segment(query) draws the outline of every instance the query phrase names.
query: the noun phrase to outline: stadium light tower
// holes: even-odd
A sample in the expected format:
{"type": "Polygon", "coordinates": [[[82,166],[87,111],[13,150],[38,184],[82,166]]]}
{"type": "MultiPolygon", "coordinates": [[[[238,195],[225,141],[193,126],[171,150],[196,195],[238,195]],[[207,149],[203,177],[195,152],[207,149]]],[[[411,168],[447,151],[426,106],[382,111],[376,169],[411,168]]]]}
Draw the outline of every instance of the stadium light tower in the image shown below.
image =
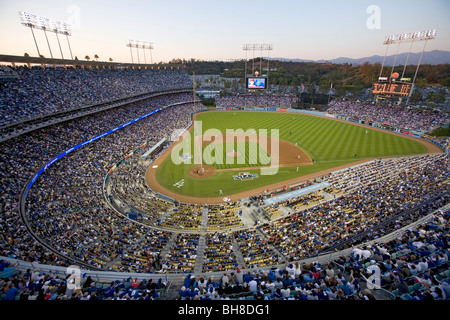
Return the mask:
{"type": "MultiPolygon", "coordinates": [[[[411,43],[407,58],[405,65],[405,68],[414,42],[425,41],[421,56],[419,61],[419,65],[420,64],[425,47],[428,40],[435,39],[437,33],[436,29],[431,30],[416,32],[400,34],[387,36],[383,44],[387,46],[386,49],[386,54],[385,54],[380,74],[381,77],[382,73],[386,56],[389,45],[394,44],[398,44],[397,53],[396,57],[394,61],[394,68],[400,45],[403,43],[411,43]]],[[[404,70],[403,73],[404,76],[404,70]]]]}
{"type": "Polygon", "coordinates": [[[58,35],[59,32],[57,31],[61,30],[61,26],[60,28],[61,23],[57,21],[50,21],[50,29],[54,32],[55,32],[58,43],[58,44],[60,51],[62,59],[64,59],[64,58],[60,42],[58,35]]]}
{"type": "Polygon", "coordinates": [[[52,49],[51,51],[50,43],[49,43],[46,31],[48,28],[49,22],[49,18],[39,17],[38,21],[39,23],[38,27],[42,30],[44,31],[45,36],[48,46],[50,52],[51,58],[53,58],[52,49]]]}
{"type": "Polygon", "coordinates": [[[151,51],[154,47],[153,48],[153,44],[152,42],[148,42],[144,41],[143,43],[144,55],[145,57],[145,49],[149,49],[150,57],[150,63],[153,64],[152,56],[152,52],[151,51]]]}
{"type": "Polygon", "coordinates": [[[142,48],[144,53],[144,60],[146,64],[145,52],[145,49],[149,49],[150,51],[150,55],[151,63],[153,63],[152,60],[152,55],[151,51],[154,47],[153,48],[153,43],[145,41],[131,40],[127,40],[127,42],[126,46],[130,48],[132,63],[134,63],[133,60],[132,50],[131,48],[135,48],[137,49],[138,63],[140,63],[139,52],[139,48],[142,48]]]}
{"type": "Polygon", "coordinates": [[[138,40],[136,40],[135,43],[136,53],[137,51],[138,63],[140,64],[139,49],[140,45],[140,41],[138,40]]]}
{"type": "Polygon", "coordinates": [[[132,63],[134,63],[132,51],[132,47],[134,47],[134,40],[127,40],[126,46],[130,48],[130,52],[132,63]]]}
{"type": "Polygon", "coordinates": [[[69,36],[71,36],[71,26],[65,23],[62,23],[61,25],[61,29],[59,31],[60,34],[66,35],[66,37],[69,49],[71,56],[72,61],[73,59],[73,57],[69,40],[69,36]]]}
{"type": "Polygon", "coordinates": [[[405,33],[387,36],[385,38],[383,44],[387,46],[385,54],[381,68],[379,78],[378,80],[391,80],[391,78],[394,73],[394,69],[400,46],[403,43],[410,43],[410,46],[406,60],[400,79],[400,81],[408,80],[409,83],[411,81],[405,78],[404,77],[406,68],[412,48],[412,47],[415,42],[424,41],[424,43],[415,73],[408,96],[407,103],[409,103],[409,100],[414,88],[414,86],[418,71],[425,49],[427,42],[436,38],[437,32],[437,29],[428,30],[416,32],[405,33]],[[389,79],[382,78],[383,69],[388,49],[390,44],[398,44],[397,51],[391,71],[391,73],[388,78],[389,79]]]}
{"type": "Polygon", "coordinates": [[[22,25],[27,26],[25,27],[30,27],[36,47],[38,54],[39,58],[41,56],[37,42],[35,36],[33,29],[37,24],[37,17],[33,14],[31,14],[24,12],[19,11],[19,15],[21,20],[22,25]]]}
{"type": "MultiPolygon", "coordinates": [[[[260,50],[261,54],[260,61],[260,73],[262,76],[262,68],[263,52],[264,50],[268,52],[268,55],[269,51],[273,50],[273,45],[271,44],[244,44],[242,48],[245,52],[245,78],[248,76],[247,71],[247,52],[251,50],[253,54],[252,69],[252,74],[253,76],[255,72],[254,69],[254,53],[256,50],[260,50]]],[[[269,60],[268,58],[267,67],[267,72],[266,77],[268,80],[269,76],[269,60]]],[[[269,59],[269,55],[268,56],[269,59]]]]}
{"type": "Polygon", "coordinates": [[[247,66],[247,51],[251,50],[253,54],[252,73],[253,75],[254,71],[254,53],[256,50],[260,50],[261,54],[260,65],[260,72],[262,72],[262,59],[263,53],[262,55],[263,50],[269,51],[274,49],[272,44],[244,44],[243,46],[243,50],[244,50],[246,55],[245,58],[245,74],[247,77],[247,70],[246,72],[247,66]]]}
{"type": "Polygon", "coordinates": [[[67,40],[72,61],[73,57],[68,36],[72,35],[70,25],[56,21],[43,17],[36,16],[36,15],[20,11],[19,10],[19,15],[22,25],[30,28],[32,32],[33,37],[39,56],[41,56],[34,33],[33,28],[45,31],[44,32],[49,49],[51,57],[53,58],[52,50],[51,49],[47,34],[47,30],[55,33],[57,38],[58,43],[62,58],[64,59],[63,53],[58,34],[66,35],[67,40]]]}
{"type": "Polygon", "coordinates": [[[245,73],[244,78],[248,77],[247,76],[247,52],[250,50],[252,50],[252,45],[250,44],[245,44],[243,45],[243,49],[245,52],[245,73]]]}

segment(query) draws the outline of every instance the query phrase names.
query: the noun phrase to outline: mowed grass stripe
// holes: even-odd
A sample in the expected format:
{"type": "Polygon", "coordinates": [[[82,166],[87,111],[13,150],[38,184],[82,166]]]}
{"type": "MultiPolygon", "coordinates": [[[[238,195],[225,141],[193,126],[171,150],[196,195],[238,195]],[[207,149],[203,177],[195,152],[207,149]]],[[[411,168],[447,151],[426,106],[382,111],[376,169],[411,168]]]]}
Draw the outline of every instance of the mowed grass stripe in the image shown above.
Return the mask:
{"type": "Polygon", "coordinates": [[[293,134],[290,141],[292,144],[298,143],[298,146],[303,149],[308,153],[312,153],[312,150],[307,149],[307,145],[305,142],[309,135],[308,133],[312,130],[315,124],[314,118],[312,117],[301,117],[296,124],[295,130],[293,130],[293,134]]]}
{"type": "Polygon", "coordinates": [[[364,141],[362,153],[369,155],[370,153],[370,146],[371,136],[372,130],[368,130],[364,132],[364,141]]]}
{"type": "Polygon", "coordinates": [[[398,146],[398,151],[402,154],[406,154],[410,148],[410,144],[408,140],[400,140],[400,142],[398,146]]]}
{"type": "Polygon", "coordinates": [[[377,144],[378,148],[376,150],[377,153],[382,154],[387,154],[387,136],[383,134],[379,134],[380,140],[377,144]]]}
{"type": "Polygon", "coordinates": [[[327,130],[328,130],[327,126],[322,125],[318,125],[318,121],[316,120],[312,129],[307,132],[304,132],[304,134],[302,140],[302,145],[306,147],[309,152],[311,152],[316,159],[321,159],[322,157],[318,152],[317,150],[320,145],[321,141],[324,141],[323,137],[327,134],[327,130]]]}
{"type": "Polygon", "coordinates": [[[328,128],[327,133],[330,138],[331,139],[326,139],[321,142],[319,147],[317,149],[317,153],[320,154],[332,154],[334,153],[336,149],[338,149],[342,141],[340,141],[341,137],[340,131],[341,133],[342,129],[343,128],[336,123],[332,123],[328,128]]]}
{"type": "Polygon", "coordinates": [[[362,152],[362,146],[364,141],[363,136],[361,133],[362,130],[361,129],[363,128],[355,126],[356,130],[355,131],[355,136],[356,138],[354,146],[354,157],[356,154],[356,157],[360,158],[364,158],[365,156],[362,152]]]}
{"type": "Polygon", "coordinates": [[[351,138],[352,127],[350,126],[346,126],[348,127],[339,127],[341,128],[339,132],[334,136],[337,141],[333,146],[330,156],[332,159],[336,159],[341,158],[345,151],[347,145],[348,145],[347,141],[351,138]]]}

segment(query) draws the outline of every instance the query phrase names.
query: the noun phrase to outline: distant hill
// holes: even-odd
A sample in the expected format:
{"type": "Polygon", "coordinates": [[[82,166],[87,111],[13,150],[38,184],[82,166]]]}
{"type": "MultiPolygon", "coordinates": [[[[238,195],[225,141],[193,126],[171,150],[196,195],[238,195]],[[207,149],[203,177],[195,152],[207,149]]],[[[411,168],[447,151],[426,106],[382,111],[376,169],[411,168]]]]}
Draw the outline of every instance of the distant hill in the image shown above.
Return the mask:
{"type": "MultiPolygon", "coordinates": [[[[360,58],[356,58],[340,57],[335,59],[329,60],[315,60],[295,59],[275,58],[271,58],[271,60],[287,61],[298,62],[312,62],[321,63],[328,62],[336,64],[344,64],[346,63],[354,65],[360,65],[368,61],[371,64],[380,63],[380,65],[383,61],[384,56],[375,55],[368,57],[360,58]]],[[[434,50],[432,51],[424,52],[422,59],[421,64],[428,64],[432,65],[443,64],[450,64],[450,51],[434,50]]],[[[397,56],[397,61],[395,59],[395,55],[386,56],[385,65],[392,66],[395,60],[396,65],[404,65],[406,61],[408,53],[402,53],[397,56]]],[[[415,53],[411,52],[409,56],[407,64],[410,65],[417,65],[420,58],[421,52],[415,53]]]]}

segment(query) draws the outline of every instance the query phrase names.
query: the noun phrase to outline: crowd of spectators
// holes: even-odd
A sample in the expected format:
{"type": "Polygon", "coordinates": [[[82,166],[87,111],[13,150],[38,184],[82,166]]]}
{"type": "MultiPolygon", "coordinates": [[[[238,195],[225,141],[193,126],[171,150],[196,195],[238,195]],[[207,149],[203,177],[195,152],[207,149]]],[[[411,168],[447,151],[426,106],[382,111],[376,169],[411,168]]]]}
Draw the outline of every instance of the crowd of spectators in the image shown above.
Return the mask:
{"type": "Polygon", "coordinates": [[[383,289],[391,292],[395,299],[412,300],[450,300],[450,280],[449,265],[450,249],[448,245],[449,216],[448,208],[445,212],[441,210],[429,221],[421,224],[413,229],[409,228],[395,238],[385,242],[376,242],[372,244],[352,248],[350,256],[342,256],[335,261],[345,272],[354,276],[359,275],[371,283],[374,287],[383,289]]]}
{"type": "MultiPolygon", "coordinates": [[[[160,254],[169,237],[168,233],[153,228],[149,229],[134,224],[123,218],[116,218],[103,204],[103,191],[101,186],[105,172],[134,146],[139,145],[142,140],[134,142],[133,137],[143,139],[149,132],[148,123],[160,123],[159,117],[164,117],[168,110],[129,128],[120,134],[108,136],[89,147],[68,155],[56,163],[37,181],[28,198],[28,208],[30,224],[37,235],[60,252],[98,267],[110,266],[119,271],[190,270],[181,262],[163,263],[160,254]],[[140,250],[132,250],[134,243],[140,243],[140,250]],[[68,178],[60,180],[61,172],[68,178]],[[103,158],[96,157],[101,153],[103,158]]],[[[417,203],[421,203],[440,192],[445,187],[443,183],[448,175],[445,155],[432,155],[423,157],[413,157],[405,159],[382,160],[330,177],[336,188],[345,190],[346,196],[260,227],[265,237],[253,230],[238,231],[235,236],[246,266],[255,268],[279,263],[281,259],[270,246],[275,246],[287,259],[294,260],[309,256],[365,229],[417,203]],[[395,197],[389,197],[393,187],[403,191],[395,197]],[[377,203],[366,199],[384,199],[377,203]],[[300,237],[302,245],[297,244],[300,237]]],[[[58,256],[45,254],[45,258],[58,260],[58,256]]],[[[193,110],[187,106],[185,117],[193,110]]],[[[33,241],[22,227],[28,241],[33,241]]],[[[162,137],[155,134],[155,142],[162,137]]],[[[184,107],[177,107],[180,113],[184,107]]],[[[15,256],[14,249],[9,255],[15,256]]]]}
{"type": "Polygon", "coordinates": [[[450,296],[450,281],[449,264],[450,250],[448,244],[449,212],[438,212],[427,222],[419,225],[412,229],[407,229],[394,239],[385,241],[377,241],[369,245],[354,246],[349,254],[342,255],[323,264],[315,261],[309,263],[294,261],[276,268],[252,270],[248,271],[237,269],[226,271],[216,279],[212,275],[206,279],[202,274],[194,277],[190,274],[186,276],[177,296],[177,300],[366,300],[389,299],[414,300],[448,300],[450,296]]]}
{"type": "MultiPolygon", "coordinates": [[[[108,135],[70,153],[53,164],[38,178],[28,194],[26,202],[26,219],[32,235],[20,219],[17,208],[21,191],[36,171],[64,151],[135,118],[167,105],[191,100],[190,94],[168,94],[163,96],[101,112],[72,121],[47,127],[7,140],[0,145],[0,255],[27,261],[66,266],[71,264],[68,258],[102,269],[126,272],[171,272],[192,273],[198,256],[199,236],[194,233],[173,233],[146,225],[138,224],[117,214],[105,204],[103,182],[105,175],[116,162],[151,138],[154,143],[171,136],[173,129],[186,127],[190,121],[190,114],[200,110],[203,106],[188,104],[168,108],[108,135]],[[38,242],[37,238],[62,255],[54,254],[38,242]]],[[[275,283],[273,298],[308,298],[310,294],[316,299],[324,296],[320,274],[327,271],[318,264],[303,269],[303,281],[289,282],[292,267],[298,260],[312,256],[346,242],[360,234],[365,234],[364,240],[376,238],[399,228],[448,203],[448,157],[445,153],[396,159],[379,160],[334,174],[328,177],[333,189],[343,191],[335,193],[336,198],[307,209],[294,208],[294,214],[250,229],[224,234],[205,234],[206,242],[204,272],[211,271],[235,268],[238,254],[243,257],[245,267],[254,270],[252,278],[242,282],[242,291],[247,286],[257,300],[261,298],[253,280],[262,288],[262,281],[275,283]],[[288,261],[288,265],[278,281],[257,271],[258,268],[279,264],[288,261]],[[295,294],[287,296],[285,287],[294,286],[295,294]],[[227,250],[218,250],[219,241],[227,250]],[[315,280],[303,282],[310,276],[315,280]],[[382,228],[377,227],[385,222],[382,228]]],[[[192,212],[190,206],[182,204],[172,216],[148,215],[159,226],[172,220],[179,224],[183,209],[192,212]]],[[[120,189],[125,200],[129,194],[137,194],[135,182],[122,176],[120,189]]],[[[341,288],[345,297],[361,293],[355,284],[341,279],[342,285],[353,284],[356,291],[341,288]]],[[[340,297],[339,282],[326,285],[336,290],[336,297],[340,297]]],[[[141,165],[129,169],[135,172],[144,169],[141,165]]],[[[197,218],[193,226],[197,231],[201,221],[197,218]]],[[[186,286],[184,291],[196,291],[190,286],[186,286]]],[[[12,290],[8,296],[17,296],[16,290],[12,290]]],[[[9,282],[5,291],[13,288],[9,282]]],[[[61,291],[57,296],[69,296],[61,291]]],[[[234,225],[236,216],[232,215],[234,225]]],[[[20,281],[14,281],[15,287],[20,281]]]]}
{"type": "Polygon", "coordinates": [[[13,78],[0,78],[0,107],[2,111],[0,115],[0,126],[36,117],[87,105],[109,101],[142,93],[173,88],[188,87],[193,86],[188,76],[179,69],[137,69],[125,68],[103,69],[90,69],[67,67],[13,67],[9,67],[18,76],[13,78]]]}
{"type": "Polygon", "coordinates": [[[376,122],[389,125],[393,127],[410,130],[414,130],[426,132],[442,125],[450,122],[450,115],[444,112],[428,110],[417,110],[413,108],[402,106],[391,106],[386,104],[362,102],[347,100],[335,99],[329,103],[328,114],[344,115],[352,118],[364,120],[367,122],[376,122]]]}
{"type": "Polygon", "coordinates": [[[27,209],[30,225],[37,235],[46,241],[60,252],[99,267],[109,264],[116,258],[120,261],[119,270],[134,269],[138,271],[148,269],[147,260],[152,257],[159,259],[159,249],[167,241],[162,235],[162,231],[146,228],[130,223],[127,219],[114,216],[110,209],[106,208],[103,202],[103,191],[102,186],[104,176],[115,163],[149,138],[153,137],[155,142],[170,136],[171,131],[165,129],[173,127],[169,113],[176,115],[175,119],[184,119],[187,123],[190,114],[196,107],[190,104],[170,108],[144,119],[139,122],[94,142],[90,145],[66,156],[51,166],[37,181],[27,199],[27,209]],[[140,242],[140,254],[134,253],[131,257],[129,246],[136,242],[140,242]],[[61,174],[68,178],[61,179],[61,174]],[[104,230],[111,230],[105,234],[104,230]]]}
{"type": "MultiPolygon", "coordinates": [[[[154,191],[147,187],[145,180],[145,173],[149,164],[140,160],[140,154],[134,154],[125,160],[111,173],[109,181],[111,188],[110,194],[111,198],[122,203],[131,208],[136,208],[142,216],[141,222],[150,226],[156,227],[172,231],[181,231],[186,232],[200,230],[202,226],[202,217],[205,209],[208,216],[206,228],[208,231],[221,230],[244,227],[244,225],[240,217],[241,209],[238,203],[205,206],[182,203],[175,204],[174,202],[160,198],[154,191]]],[[[161,152],[165,151],[164,147],[161,152]]]]}
{"type": "MultiPolygon", "coordinates": [[[[449,198],[447,193],[449,172],[446,155],[429,155],[417,157],[382,160],[377,160],[371,163],[332,174],[329,178],[334,188],[346,190],[339,197],[304,210],[296,212],[289,216],[266,224],[260,227],[270,242],[290,261],[307,258],[365,231],[376,227],[383,222],[397,215],[401,215],[393,229],[410,220],[404,213],[420,204],[431,201],[437,205],[446,204],[449,198]],[[443,194],[439,200],[434,200],[439,194],[443,194]]],[[[420,217],[423,211],[417,210],[410,213],[411,219],[420,217]]],[[[389,228],[385,228],[382,232],[388,232],[389,228]]]]}
{"type": "MultiPolygon", "coordinates": [[[[6,141],[1,144],[0,178],[1,182],[1,239],[0,244],[1,255],[25,260],[51,264],[66,265],[67,261],[42,247],[29,233],[19,217],[17,210],[20,193],[35,172],[54,157],[74,146],[131,120],[135,119],[137,115],[143,115],[169,104],[193,100],[189,94],[170,94],[163,96],[117,108],[112,112],[102,112],[62,124],[50,126],[6,141]]],[[[103,195],[98,190],[90,194],[83,203],[90,209],[83,212],[84,207],[76,203],[76,196],[84,185],[91,189],[98,185],[108,168],[131,148],[138,146],[143,139],[152,135],[154,139],[170,135],[171,131],[166,129],[176,125],[184,126],[188,123],[190,112],[195,108],[191,107],[182,107],[171,116],[169,110],[162,111],[166,117],[155,116],[145,127],[132,126],[136,133],[134,138],[124,135],[121,140],[107,142],[102,139],[97,141],[111,152],[99,157],[88,153],[93,144],[84,150],[86,156],[80,168],[63,168],[59,174],[55,174],[55,179],[59,181],[60,176],[71,172],[75,174],[60,191],[60,195],[51,200],[49,207],[45,207],[44,202],[36,204],[54,213],[59,209],[67,213],[77,212],[81,225],[85,224],[83,228],[75,230],[73,222],[68,222],[72,229],[65,235],[61,222],[50,218],[47,222],[42,219],[36,221],[36,226],[50,227],[47,231],[37,230],[37,233],[60,234],[61,237],[67,236],[73,239],[67,241],[72,250],[77,246],[77,253],[82,256],[94,253],[94,256],[88,259],[91,264],[99,266],[103,260],[114,259],[114,254],[125,256],[126,252],[119,248],[114,252],[101,252],[93,241],[100,239],[106,225],[109,234],[116,237],[131,235],[130,230],[140,229],[123,218],[123,226],[116,229],[112,226],[116,220],[122,224],[122,219],[111,214],[102,202],[103,195]],[[63,201],[69,201],[66,208],[62,206],[63,201]],[[96,219],[87,215],[95,212],[96,219]],[[164,130],[160,130],[162,124],[167,124],[164,130]],[[99,178],[91,186],[90,184],[95,178],[99,178]],[[93,223],[86,224],[91,218],[93,223]],[[92,171],[97,171],[94,177],[92,171]],[[75,173],[79,171],[80,177],[75,173]],[[106,147],[107,143],[112,144],[106,147]]],[[[180,71],[175,71],[172,81],[168,74],[165,85],[161,84],[161,88],[177,83],[180,71]]],[[[150,254],[146,267],[159,268],[157,257],[153,258],[150,254]]],[[[151,244],[164,242],[164,233],[157,232],[151,244]]],[[[120,240],[111,238],[110,243],[126,245],[120,240]]],[[[48,213],[39,210],[33,214],[44,217],[48,213]]],[[[44,69],[35,69],[34,73],[45,73],[51,71],[44,69]]],[[[52,193],[57,193],[56,189],[46,188],[45,182],[43,188],[52,193]]],[[[59,244],[55,247],[63,253],[66,249],[59,244]]],[[[44,200],[39,194],[36,199],[44,200]]],[[[54,169],[60,165],[56,162],[54,169]]],[[[44,191],[36,190],[38,194],[44,191]]],[[[154,250],[149,245],[149,251],[154,250]]],[[[43,174],[42,179],[48,178],[43,174]]],[[[147,86],[151,87],[150,80],[147,86]]]]}
{"type": "Polygon", "coordinates": [[[293,104],[297,102],[297,97],[294,95],[288,95],[266,94],[237,94],[235,95],[222,95],[216,96],[216,106],[221,107],[242,107],[246,106],[253,107],[263,107],[286,108],[291,108],[293,104]]]}
{"type": "MultiPolygon", "coordinates": [[[[59,300],[63,301],[104,300],[137,300],[142,301],[159,300],[168,284],[160,278],[156,281],[151,278],[144,278],[140,279],[136,278],[117,279],[110,282],[111,283],[96,281],[90,276],[83,274],[76,280],[71,274],[60,275],[52,272],[44,272],[38,269],[28,269],[24,272],[20,271],[16,271],[13,275],[0,278],[0,287],[1,289],[0,300],[39,301],[46,301],[59,300]]],[[[0,272],[4,273],[4,269],[13,269],[16,267],[4,260],[0,260],[0,272]]]]}

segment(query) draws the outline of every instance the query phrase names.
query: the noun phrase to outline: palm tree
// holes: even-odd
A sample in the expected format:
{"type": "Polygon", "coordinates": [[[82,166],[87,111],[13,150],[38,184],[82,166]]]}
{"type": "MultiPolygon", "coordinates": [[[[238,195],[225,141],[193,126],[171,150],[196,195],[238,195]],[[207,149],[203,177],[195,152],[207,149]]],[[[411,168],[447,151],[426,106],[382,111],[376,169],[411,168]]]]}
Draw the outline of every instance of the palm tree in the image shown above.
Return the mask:
{"type": "Polygon", "coordinates": [[[24,55],[24,57],[29,57],[29,54],[25,52],[24,55]]]}
{"type": "Polygon", "coordinates": [[[89,61],[90,60],[90,56],[88,54],[87,56],[86,54],[85,59],[89,61]]]}
{"type": "Polygon", "coordinates": [[[110,57],[109,60],[111,62],[114,60],[110,57]]]}
{"type": "Polygon", "coordinates": [[[96,60],[97,62],[99,57],[97,54],[96,54],[95,53],[94,57],[96,60]]]}

